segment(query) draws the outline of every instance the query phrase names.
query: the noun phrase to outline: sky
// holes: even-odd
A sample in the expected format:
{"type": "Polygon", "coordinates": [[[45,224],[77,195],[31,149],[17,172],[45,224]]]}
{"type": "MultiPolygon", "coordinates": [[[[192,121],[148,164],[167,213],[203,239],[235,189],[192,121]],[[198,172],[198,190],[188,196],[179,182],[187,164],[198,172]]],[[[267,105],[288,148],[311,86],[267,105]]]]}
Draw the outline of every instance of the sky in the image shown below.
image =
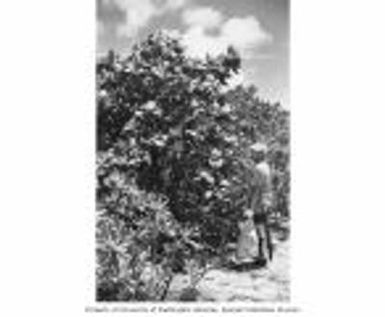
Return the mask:
{"type": "Polygon", "coordinates": [[[144,38],[150,33],[156,30],[162,29],[181,37],[189,55],[196,57],[203,57],[207,54],[216,55],[225,51],[228,45],[232,45],[240,52],[242,59],[242,73],[233,80],[233,84],[238,83],[253,84],[258,88],[259,96],[271,102],[280,102],[285,108],[290,108],[289,89],[289,52],[290,0],[97,0],[97,55],[103,54],[112,48],[123,56],[129,53],[132,44],[144,38]]]}

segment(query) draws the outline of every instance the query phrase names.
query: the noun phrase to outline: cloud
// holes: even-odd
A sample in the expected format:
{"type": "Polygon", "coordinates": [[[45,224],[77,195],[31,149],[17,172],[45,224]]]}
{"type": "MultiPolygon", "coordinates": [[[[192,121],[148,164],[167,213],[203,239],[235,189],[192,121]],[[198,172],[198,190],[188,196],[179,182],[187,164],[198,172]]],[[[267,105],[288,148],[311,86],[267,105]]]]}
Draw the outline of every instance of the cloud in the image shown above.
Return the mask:
{"type": "Polygon", "coordinates": [[[167,10],[174,10],[179,9],[185,6],[188,2],[188,0],[164,0],[160,3],[163,3],[163,7],[167,10]]]}
{"type": "Polygon", "coordinates": [[[267,43],[272,40],[272,36],[263,29],[260,23],[254,16],[238,17],[232,17],[227,19],[218,11],[210,7],[200,7],[198,8],[185,10],[182,16],[183,23],[187,26],[187,30],[182,34],[184,42],[187,48],[187,52],[191,55],[197,57],[203,57],[207,54],[213,55],[217,55],[224,52],[229,45],[233,45],[241,54],[245,59],[261,45],[267,43]],[[217,30],[214,34],[209,32],[213,29],[217,30]]]}
{"type": "MultiPolygon", "coordinates": [[[[262,45],[272,40],[272,36],[264,29],[259,21],[252,15],[241,17],[235,16],[231,17],[227,17],[215,8],[208,6],[189,6],[192,0],[100,0],[107,6],[115,6],[124,14],[125,18],[123,22],[118,23],[117,28],[117,36],[128,37],[132,37],[136,36],[138,31],[148,25],[149,21],[155,17],[161,16],[168,13],[182,11],[181,20],[185,28],[183,32],[177,30],[176,33],[179,33],[187,49],[187,53],[195,57],[204,57],[206,54],[215,55],[225,52],[228,46],[232,45],[239,51],[243,58],[254,58],[257,49],[262,45]]],[[[103,29],[103,23],[98,27],[101,35],[103,29]]]]}
{"type": "Polygon", "coordinates": [[[225,51],[228,43],[220,36],[216,37],[206,34],[204,29],[197,27],[192,27],[185,32],[182,36],[183,43],[184,43],[187,49],[187,53],[192,56],[197,57],[203,57],[207,54],[213,55],[217,55],[225,51]]]}
{"type": "Polygon", "coordinates": [[[199,7],[201,8],[196,8],[183,11],[182,19],[185,24],[191,27],[197,27],[207,29],[218,27],[222,23],[223,17],[221,13],[209,7],[199,7]]]}
{"type": "Polygon", "coordinates": [[[135,35],[139,29],[145,26],[153,16],[157,13],[156,7],[151,0],[139,0],[141,1],[133,0],[108,0],[115,2],[119,9],[125,12],[125,23],[119,25],[117,32],[119,36],[125,36],[130,37],[135,35]]]}
{"type": "Polygon", "coordinates": [[[125,22],[119,25],[117,31],[118,35],[129,37],[135,36],[139,29],[145,27],[152,18],[156,16],[159,16],[171,11],[175,11],[181,8],[187,4],[188,0],[103,0],[105,5],[116,5],[125,15],[125,22]]]}
{"type": "Polygon", "coordinates": [[[265,31],[261,26],[259,21],[253,16],[242,18],[234,18],[230,19],[223,25],[222,32],[222,36],[227,40],[232,42],[234,46],[239,47],[242,49],[248,49],[261,44],[268,42],[272,40],[272,36],[265,31]]]}

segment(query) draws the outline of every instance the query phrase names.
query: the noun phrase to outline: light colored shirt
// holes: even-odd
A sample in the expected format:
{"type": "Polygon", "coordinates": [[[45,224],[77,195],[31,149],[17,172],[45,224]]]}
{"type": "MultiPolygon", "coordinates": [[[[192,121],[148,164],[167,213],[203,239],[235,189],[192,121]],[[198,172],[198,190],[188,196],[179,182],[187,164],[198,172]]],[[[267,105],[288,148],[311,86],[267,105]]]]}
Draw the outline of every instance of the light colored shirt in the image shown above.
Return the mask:
{"type": "Polygon", "coordinates": [[[261,213],[265,211],[265,207],[270,207],[272,204],[273,193],[272,192],[271,177],[271,173],[269,165],[265,162],[261,162],[255,166],[251,180],[249,196],[250,198],[250,206],[252,210],[256,213],[261,213]]]}

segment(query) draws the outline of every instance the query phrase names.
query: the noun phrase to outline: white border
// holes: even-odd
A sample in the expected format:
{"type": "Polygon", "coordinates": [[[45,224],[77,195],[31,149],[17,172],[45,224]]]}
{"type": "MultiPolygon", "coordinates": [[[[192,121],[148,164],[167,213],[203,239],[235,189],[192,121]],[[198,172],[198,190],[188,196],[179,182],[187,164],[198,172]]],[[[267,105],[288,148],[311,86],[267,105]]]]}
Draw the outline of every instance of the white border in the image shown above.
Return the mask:
{"type": "MultiPolygon", "coordinates": [[[[6,316],[83,316],[85,307],[89,304],[93,278],[93,246],[94,196],[94,94],[92,74],[94,69],[95,4],[91,1],[36,1],[7,1],[0,4],[1,69],[0,134],[2,149],[0,169],[2,225],[1,232],[1,315],[6,316]]],[[[292,0],[292,75],[291,88],[293,175],[292,304],[301,307],[305,316],[380,316],[384,309],[382,288],[384,261],[382,249],[384,214],[383,184],[385,159],[383,147],[384,89],[384,5],[382,1],[328,0],[292,0]]]]}

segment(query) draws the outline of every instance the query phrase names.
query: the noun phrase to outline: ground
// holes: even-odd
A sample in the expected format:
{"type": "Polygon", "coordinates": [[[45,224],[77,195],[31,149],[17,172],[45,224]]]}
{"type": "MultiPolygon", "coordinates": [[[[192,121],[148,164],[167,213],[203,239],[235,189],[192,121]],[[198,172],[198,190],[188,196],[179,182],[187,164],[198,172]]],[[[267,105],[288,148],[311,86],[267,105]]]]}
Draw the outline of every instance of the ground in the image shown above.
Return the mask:
{"type": "Polygon", "coordinates": [[[171,284],[166,300],[171,301],[177,301],[184,297],[188,300],[205,301],[265,301],[274,302],[278,301],[282,302],[289,301],[290,297],[289,260],[289,239],[281,240],[275,234],[274,239],[274,246],[275,250],[273,260],[264,268],[248,270],[240,272],[224,268],[214,268],[207,271],[197,285],[192,294],[186,294],[186,290],[189,286],[189,276],[180,274],[175,276],[171,284]]]}

